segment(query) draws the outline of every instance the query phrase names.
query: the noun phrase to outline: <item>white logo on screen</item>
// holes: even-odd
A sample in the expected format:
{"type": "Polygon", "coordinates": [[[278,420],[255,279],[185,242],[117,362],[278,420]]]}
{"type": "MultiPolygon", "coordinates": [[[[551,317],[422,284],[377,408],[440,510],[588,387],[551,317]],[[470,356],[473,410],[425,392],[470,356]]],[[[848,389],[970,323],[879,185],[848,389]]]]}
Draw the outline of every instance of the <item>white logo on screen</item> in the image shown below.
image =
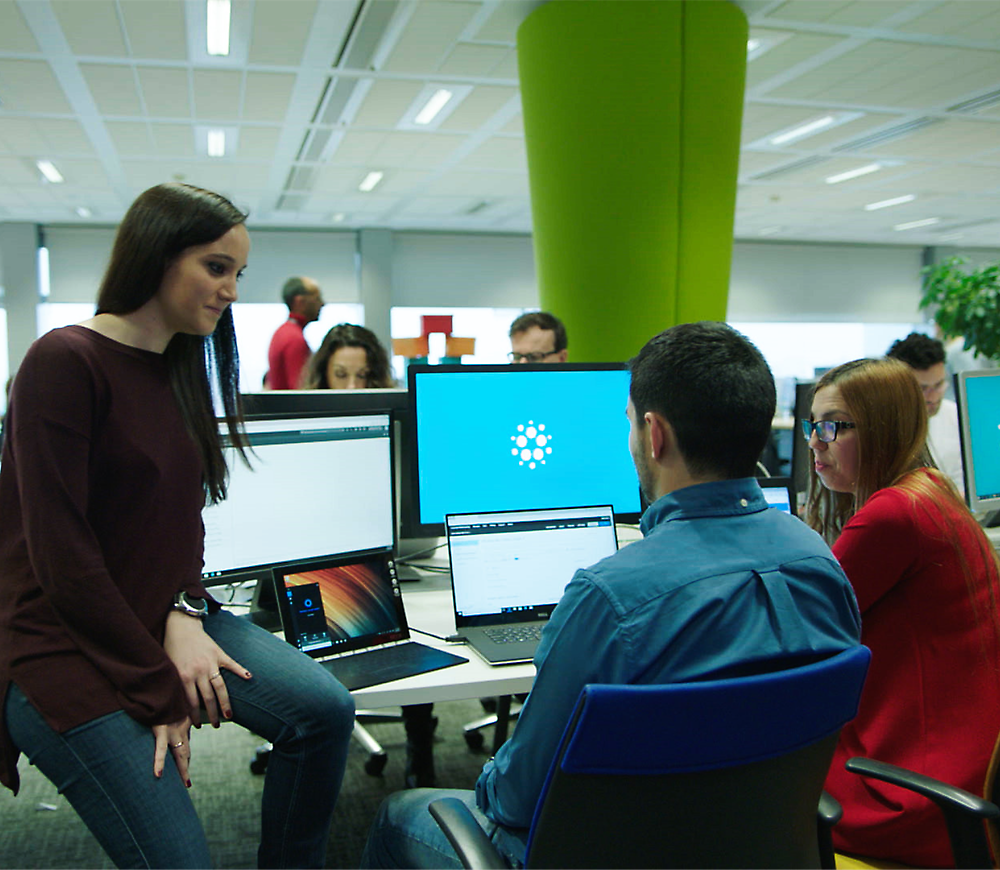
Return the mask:
{"type": "Polygon", "coordinates": [[[516,427],[518,432],[510,437],[512,442],[511,455],[517,460],[519,465],[533,470],[539,465],[545,465],[547,457],[551,456],[552,452],[551,442],[553,436],[547,431],[544,423],[537,424],[530,419],[526,424],[520,424],[516,427]]]}

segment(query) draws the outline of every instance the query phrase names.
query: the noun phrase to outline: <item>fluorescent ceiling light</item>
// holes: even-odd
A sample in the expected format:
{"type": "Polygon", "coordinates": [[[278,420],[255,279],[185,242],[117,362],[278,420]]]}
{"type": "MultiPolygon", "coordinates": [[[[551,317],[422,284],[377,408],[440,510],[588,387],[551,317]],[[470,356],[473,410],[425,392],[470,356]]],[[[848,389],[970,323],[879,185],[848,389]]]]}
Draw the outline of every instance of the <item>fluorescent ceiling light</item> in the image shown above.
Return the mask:
{"type": "Polygon", "coordinates": [[[92,216],[92,212],[89,208],[82,206],[75,208],[75,213],[82,218],[88,218],[92,216]]]}
{"type": "Polygon", "coordinates": [[[210,56],[228,56],[230,49],[230,0],[207,0],[206,8],[207,40],[207,51],[210,56]]]}
{"type": "Polygon", "coordinates": [[[48,298],[50,295],[50,276],[49,253],[48,247],[40,246],[37,250],[38,290],[41,298],[48,298]]]}
{"type": "Polygon", "coordinates": [[[963,232],[951,232],[953,233],[943,234],[938,237],[940,241],[952,241],[957,240],[963,238],[964,234],[963,232]]]}
{"type": "Polygon", "coordinates": [[[825,179],[826,184],[834,184],[879,171],[883,166],[879,163],[871,163],[858,168],[830,176],[825,179]]]}
{"type": "Polygon", "coordinates": [[[207,152],[209,157],[224,157],[226,148],[226,140],[225,131],[220,129],[210,129],[207,134],[207,152]]]}
{"type": "Polygon", "coordinates": [[[752,38],[747,40],[747,51],[748,53],[752,52],[758,48],[761,44],[761,40],[752,38]]]}
{"type": "Polygon", "coordinates": [[[38,169],[49,182],[54,183],[64,183],[64,178],[56,168],[51,161],[44,160],[36,161],[36,165],[38,169]]]}
{"type": "Polygon", "coordinates": [[[451,99],[453,95],[451,91],[444,89],[438,89],[430,98],[424,106],[414,118],[414,123],[421,125],[426,125],[430,123],[451,99]]]}
{"type": "Polygon", "coordinates": [[[337,213],[332,216],[331,220],[335,223],[339,223],[344,221],[346,217],[345,213],[337,213]]]}
{"type": "Polygon", "coordinates": [[[765,227],[759,230],[758,233],[759,235],[764,236],[772,235],[780,232],[783,228],[780,226],[772,226],[768,227],[765,227]]]}
{"type": "Polygon", "coordinates": [[[863,209],[867,211],[872,211],[913,201],[916,199],[916,195],[911,194],[866,204],[863,209]]]}
{"type": "Polygon", "coordinates": [[[899,231],[922,227],[933,225],[940,222],[940,218],[935,217],[925,219],[907,222],[895,225],[894,230],[899,231]]]}
{"type": "Polygon", "coordinates": [[[777,145],[784,144],[810,135],[833,125],[836,119],[833,115],[828,115],[794,128],[769,139],[770,144],[777,145]]]}
{"type": "Polygon", "coordinates": [[[380,182],[385,174],[380,171],[373,171],[368,173],[359,186],[359,190],[363,192],[369,192],[375,188],[380,182]]]}

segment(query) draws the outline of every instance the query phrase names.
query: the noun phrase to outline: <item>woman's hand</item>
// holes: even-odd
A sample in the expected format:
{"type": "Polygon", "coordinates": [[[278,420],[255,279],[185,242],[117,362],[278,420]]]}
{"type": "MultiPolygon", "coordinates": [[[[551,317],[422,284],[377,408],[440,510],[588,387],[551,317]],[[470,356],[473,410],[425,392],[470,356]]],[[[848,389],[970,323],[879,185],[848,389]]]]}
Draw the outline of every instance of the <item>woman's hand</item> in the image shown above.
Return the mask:
{"type": "MultiPolygon", "coordinates": [[[[242,679],[251,679],[251,673],[230,657],[205,633],[200,619],[173,610],[167,617],[164,644],[164,649],[174,664],[182,680],[190,707],[190,718],[195,727],[200,727],[200,705],[204,705],[209,720],[214,727],[219,727],[220,722],[219,713],[228,720],[233,717],[226,685],[220,672],[224,668],[242,679]]],[[[174,739],[172,745],[179,741],[174,739]]]]}
{"type": "Polygon", "coordinates": [[[190,718],[186,717],[182,720],[166,725],[151,726],[155,739],[154,764],[154,774],[158,779],[162,774],[168,749],[173,753],[175,763],[182,780],[189,789],[191,785],[188,769],[191,755],[189,742],[191,722],[190,718]]]}

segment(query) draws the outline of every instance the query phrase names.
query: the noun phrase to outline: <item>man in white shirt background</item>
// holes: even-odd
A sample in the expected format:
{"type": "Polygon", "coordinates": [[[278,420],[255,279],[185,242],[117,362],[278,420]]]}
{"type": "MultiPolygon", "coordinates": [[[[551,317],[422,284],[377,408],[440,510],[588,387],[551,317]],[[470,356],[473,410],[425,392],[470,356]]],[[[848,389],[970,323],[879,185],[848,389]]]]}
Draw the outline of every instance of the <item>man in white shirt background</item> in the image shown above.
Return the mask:
{"type": "Polygon", "coordinates": [[[928,444],[932,457],[939,468],[954,482],[960,493],[965,494],[960,444],[958,413],[956,402],[944,397],[948,386],[948,375],[945,364],[945,349],[941,341],[920,333],[912,333],[905,338],[894,342],[885,356],[897,359],[907,364],[913,371],[922,389],[929,419],[928,444]]]}

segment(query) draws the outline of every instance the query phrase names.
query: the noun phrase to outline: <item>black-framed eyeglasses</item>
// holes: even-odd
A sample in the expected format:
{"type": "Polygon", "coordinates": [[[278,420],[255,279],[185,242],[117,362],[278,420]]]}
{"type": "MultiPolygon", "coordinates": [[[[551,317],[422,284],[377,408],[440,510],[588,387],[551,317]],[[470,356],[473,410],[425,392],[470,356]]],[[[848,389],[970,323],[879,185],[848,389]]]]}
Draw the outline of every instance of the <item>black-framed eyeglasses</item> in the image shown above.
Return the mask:
{"type": "Polygon", "coordinates": [[[559,349],[548,352],[539,352],[525,353],[509,352],[507,356],[510,363],[537,363],[541,362],[548,356],[559,353],[559,349]]]}
{"type": "Polygon", "coordinates": [[[801,420],[803,434],[806,440],[810,440],[812,434],[815,430],[819,442],[830,443],[835,441],[840,429],[852,429],[856,428],[856,424],[852,422],[833,420],[810,421],[805,419],[801,420]]]}

